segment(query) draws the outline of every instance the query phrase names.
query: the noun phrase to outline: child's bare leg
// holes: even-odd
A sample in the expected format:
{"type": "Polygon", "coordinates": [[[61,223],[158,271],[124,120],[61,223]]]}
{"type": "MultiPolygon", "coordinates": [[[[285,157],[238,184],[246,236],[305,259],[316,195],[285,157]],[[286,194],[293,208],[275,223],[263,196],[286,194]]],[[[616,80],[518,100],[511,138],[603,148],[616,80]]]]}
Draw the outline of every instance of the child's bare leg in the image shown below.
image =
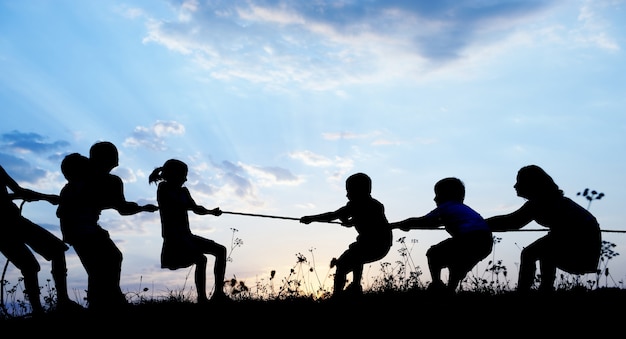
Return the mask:
{"type": "Polygon", "coordinates": [[[197,299],[198,303],[202,303],[208,301],[206,290],[206,280],[207,258],[204,256],[201,257],[203,258],[196,262],[195,275],[195,281],[197,293],[197,299]]]}
{"type": "Polygon", "coordinates": [[[225,296],[224,289],[225,278],[226,264],[226,259],[227,252],[226,247],[220,245],[219,251],[216,252],[215,257],[214,273],[215,281],[215,288],[214,295],[225,296]]]}
{"type": "Polygon", "coordinates": [[[40,298],[40,293],[38,279],[38,272],[21,272],[24,277],[24,284],[26,297],[27,297],[31,306],[33,313],[43,313],[43,309],[40,298]]]}

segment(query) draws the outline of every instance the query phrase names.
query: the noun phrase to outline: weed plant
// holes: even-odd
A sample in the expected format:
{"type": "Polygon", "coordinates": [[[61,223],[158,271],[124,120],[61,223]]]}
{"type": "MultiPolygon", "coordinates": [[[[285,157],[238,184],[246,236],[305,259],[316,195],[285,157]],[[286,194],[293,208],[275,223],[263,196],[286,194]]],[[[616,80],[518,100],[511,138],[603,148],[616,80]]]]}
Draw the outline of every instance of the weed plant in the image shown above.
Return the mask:
{"type": "MultiPolygon", "coordinates": [[[[308,257],[301,253],[297,253],[295,263],[287,276],[277,281],[276,271],[269,272],[268,276],[260,279],[250,286],[243,280],[238,280],[235,276],[226,282],[225,288],[227,295],[236,302],[304,302],[319,303],[330,299],[332,292],[328,281],[332,281],[333,275],[332,269],[320,272],[315,263],[314,248],[310,248],[308,257]]],[[[413,260],[411,253],[418,240],[411,240],[411,246],[407,245],[406,237],[402,237],[397,240],[400,246],[398,250],[398,260],[394,262],[378,262],[378,272],[365,279],[364,296],[401,295],[423,293],[429,285],[422,280],[422,270],[413,260]]],[[[496,249],[502,238],[493,236],[494,249],[484,268],[479,264],[467,275],[458,288],[457,295],[465,295],[469,294],[495,296],[507,294],[515,290],[515,284],[509,280],[507,267],[496,256],[496,249]]],[[[555,285],[557,292],[570,291],[587,291],[605,288],[623,288],[623,281],[616,282],[610,274],[608,265],[610,260],[620,254],[614,251],[616,245],[603,240],[601,260],[596,274],[576,275],[561,273],[557,278],[555,285]]],[[[133,305],[178,304],[194,304],[196,298],[193,286],[187,286],[187,282],[192,272],[192,266],[186,277],[184,286],[178,290],[168,290],[165,295],[155,295],[153,290],[140,284],[139,291],[126,293],[127,300],[133,305]]],[[[24,290],[22,277],[14,284],[2,279],[3,302],[0,308],[0,320],[26,316],[31,312],[28,302],[18,297],[19,292],[24,290]]],[[[49,279],[41,289],[44,308],[48,313],[54,311],[56,304],[56,291],[49,279]]],[[[232,260],[232,252],[238,247],[243,245],[243,241],[235,237],[236,229],[232,229],[233,235],[228,261],[232,260]]],[[[85,307],[86,290],[75,294],[75,300],[85,307]]],[[[538,275],[534,284],[537,288],[540,280],[538,275]]]]}

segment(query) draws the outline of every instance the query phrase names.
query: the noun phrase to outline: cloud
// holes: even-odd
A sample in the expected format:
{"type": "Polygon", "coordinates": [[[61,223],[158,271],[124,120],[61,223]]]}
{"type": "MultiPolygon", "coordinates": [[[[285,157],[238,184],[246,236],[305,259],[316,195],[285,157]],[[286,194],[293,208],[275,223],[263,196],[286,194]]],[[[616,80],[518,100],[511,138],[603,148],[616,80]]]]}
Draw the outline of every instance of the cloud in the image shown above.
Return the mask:
{"type": "Polygon", "coordinates": [[[3,143],[1,147],[17,153],[43,153],[57,150],[69,146],[69,142],[61,140],[52,142],[45,142],[47,138],[37,133],[23,133],[16,130],[1,135],[1,139],[3,143]]]}
{"type": "Polygon", "coordinates": [[[38,180],[46,178],[47,172],[44,170],[37,168],[31,166],[31,164],[24,160],[8,154],[0,153],[0,163],[5,170],[14,180],[18,182],[22,181],[26,182],[33,183],[37,182],[38,180]]]}
{"type": "Polygon", "coordinates": [[[618,43],[610,37],[607,31],[610,27],[596,12],[596,8],[592,6],[597,3],[587,1],[580,9],[578,19],[582,26],[573,32],[576,40],[582,43],[596,46],[599,48],[611,51],[617,51],[621,49],[618,43]]]}
{"type": "Polygon", "coordinates": [[[241,164],[242,168],[250,175],[259,186],[291,185],[299,185],[303,180],[299,178],[286,169],[278,167],[264,167],[241,164]]]}
{"type": "Polygon", "coordinates": [[[323,168],[329,181],[334,182],[341,181],[345,175],[347,173],[354,167],[354,163],[353,159],[336,156],[332,159],[309,151],[299,151],[290,153],[289,156],[293,159],[300,160],[305,164],[314,167],[323,168]]]}
{"type": "Polygon", "coordinates": [[[503,39],[518,24],[549,8],[556,1],[409,1],[405,0],[341,1],[232,1],[185,1],[175,6],[177,11],[175,20],[150,18],[144,43],[156,43],[189,57],[211,77],[225,81],[242,80],[265,85],[269,88],[287,88],[294,85],[312,90],[327,90],[355,83],[368,83],[380,78],[394,79],[409,74],[426,74],[429,68],[463,58],[463,51],[474,44],[484,45],[486,40],[503,39]]]}
{"type": "Polygon", "coordinates": [[[256,208],[264,206],[263,200],[259,198],[259,187],[271,187],[279,185],[297,185],[304,181],[285,168],[271,166],[267,167],[245,164],[240,162],[236,163],[225,161],[210,164],[203,163],[191,166],[186,185],[201,200],[210,198],[219,201],[223,204],[232,200],[232,204],[243,202],[256,208]]]}
{"type": "Polygon", "coordinates": [[[336,141],[339,140],[362,139],[370,139],[372,140],[370,144],[373,146],[380,146],[399,145],[403,143],[403,142],[395,140],[391,140],[383,136],[384,133],[379,131],[375,131],[370,133],[364,133],[360,134],[349,132],[331,132],[321,133],[324,140],[336,141]]]}
{"type": "Polygon", "coordinates": [[[122,182],[129,183],[136,182],[137,180],[137,176],[133,170],[123,167],[118,167],[114,168],[113,173],[118,176],[124,181],[122,182]]]}
{"type": "Polygon", "coordinates": [[[229,161],[222,161],[224,162],[214,164],[214,170],[218,171],[216,178],[220,183],[220,190],[224,191],[222,195],[235,196],[255,205],[259,203],[254,185],[249,178],[246,177],[246,171],[241,165],[233,163],[229,161]]]}
{"type": "Polygon", "coordinates": [[[185,135],[185,126],[175,121],[156,121],[151,127],[137,126],[131,136],[125,139],[122,146],[135,148],[138,147],[143,147],[154,150],[161,151],[166,150],[165,141],[164,139],[172,135],[185,135]]]}
{"type": "Polygon", "coordinates": [[[0,162],[10,176],[17,181],[27,182],[33,184],[42,183],[53,177],[52,173],[40,168],[33,166],[29,160],[32,156],[36,161],[38,159],[37,155],[48,153],[53,153],[44,158],[54,163],[58,163],[60,154],[54,151],[62,150],[69,146],[69,142],[62,140],[48,142],[46,137],[36,133],[25,133],[15,130],[0,135],[0,149],[6,151],[6,153],[0,153],[0,162]]]}
{"type": "Polygon", "coordinates": [[[129,7],[125,5],[123,5],[117,8],[117,9],[120,14],[125,17],[130,19],[134,19],[145,15],[145,11],[140,8],[134,7],[129,7]]]}
{"type": "Polygon", "coordinates": [[[254,197],[255,195],[254,191],[253,186],[250,181],[246,178],[236,173],[232,172],[224,172],[224,178],[226,182],[234,187],[235,189],[234,191],[236,196],[242,198],[250,197],[254,197]]]}
{"type": "Polygon", "coordinates": [[[297,177],[287,169],[279,167],[267,167],[251,165],[240,163],[235,164],[229,161],[224,161],[216,166],[222,173],[223,177],[227,183],[236,187],[235,191],[239,197],[243,197],[247,196],[251,197],[255,196],[254,192],[256,191],[255,186],[263,186],[268,187],[278,185],[296,185],[302,182],[302,179],[297,177]]]}
{"type": "Polygon", "coordinates": [[[261,188],[287,185],[291,186],[300,184],[303,180],[287,169],[275,166],[258,166],[225,160],[220,162],[205,162],[197,157],[189,157],[189,171],[185,185],[191,192],[195,200],[202,205],[207,204],[211,205],[217,203],[221,205],[227,205],[233,208],[238,207],[248,209],[255,209],[262,208],[266,203],[266,199],[260,197],[261,188]]]}
{"type": "Polygon", "coordinates": [[[335,141],[336,140],[359,139],[367,139],[376,137],[381,135],[381,132],[376,131],[371,133],[365,134],[358,134],[350,132],[327,132],[322,134],[323,139],[335,141]]]}
{"type": "MultiPolygon", "coordinates": [[[[159,217],[158,212],[144,212],[133,215],[125,216],[120,216],[116,211],[110,210],[105,210],[101,216],[99,223],[109,231],[114,231],[115,234],[147,234],[151,233],[150,229],[154,226],[155,223],[159,223],[159,217]]],[[[120,245],[126,242],[123,237],[119,238],[113,240],[120,245]]],[[[137,201],[139,204],[154,203],[154,201],[149,202],[144,200],[137,201]]]]}
{"type": "Polygon", "coordinates": [[[316,154],[310,151],[299,151],[297,152],[293,152],[289,154],[291,158],[302,161],[306,165],[317,167],[328,167],[333,165],[333,160],[324,156],[316,154]]]}
{"type": "Polygon", "coordinates": [[[374,146],[382,146],[399,145],[403,143],[399,141],[395,141],[387,139],[377,139],[372,142],[373,147],[374,146]]]}

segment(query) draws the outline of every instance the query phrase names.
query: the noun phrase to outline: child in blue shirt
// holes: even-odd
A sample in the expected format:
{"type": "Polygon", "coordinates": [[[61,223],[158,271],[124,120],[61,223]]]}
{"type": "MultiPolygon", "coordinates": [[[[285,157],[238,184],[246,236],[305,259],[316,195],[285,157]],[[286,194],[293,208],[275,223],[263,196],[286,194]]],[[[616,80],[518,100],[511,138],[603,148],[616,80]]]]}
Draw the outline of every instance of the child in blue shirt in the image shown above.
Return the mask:
{"type": "Polygon", "coordinates": [[[412,229],[436,229],[443,225],[451,237],[431,246],[426,253],[429,269],[432,279],[429,289],[453,293],[461,282],[472,268],[491,253],[493,245],[493,240],[491,231],[483,217],[471,208],[463,203],[465,196],[465,188],[463,183],[459,178],[449,177],[439,181],[434,185],[435,196],[434,200],[437,206],[434,210],[421,217],[414,217],[390,224],[392,228],[399,228],[404,231],[408,231],[412,229]],[[441,280],[441,272],[443,268],[448,268],[449,276],[447,285],[441,280]]]}

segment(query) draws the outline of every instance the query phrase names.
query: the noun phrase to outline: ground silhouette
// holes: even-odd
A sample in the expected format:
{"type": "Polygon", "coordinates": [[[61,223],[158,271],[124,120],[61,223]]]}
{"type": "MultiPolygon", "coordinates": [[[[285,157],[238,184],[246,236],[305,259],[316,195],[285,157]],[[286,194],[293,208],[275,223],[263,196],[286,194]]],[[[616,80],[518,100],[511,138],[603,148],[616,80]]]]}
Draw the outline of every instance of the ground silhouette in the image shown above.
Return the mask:
{"type": "Polygon", "coordinates": [[[551,295],[531,294],[521,297],[515,292],[494,295],[477,292],[461,292],[455,295],[439,295],[425,291],[367,293],[354,299],[316,301],[308,298],[263,301],[257,300],[237,300],[226,305],[199,305],[192,302],[151,302],[130,305],[126,311],[95,315],[89,312],[66,314],[51,312],[39,318],[16,318],[0,321],[0,331],[7,334],[18,328],[25,335],[60,335],[66,338],[83,336],[80,327],[93,327],[97,333],[128,337],[135,334],[142,336],[195,333],[199,324],[228,336],[256,335],[321,337],[329,335],[342,336],[370,335],[377,333],[389,336],[444,335],[485,335],[506,337],[512,334],[533,336],[539,334],[577,337],[585,333],[620,333],[626,312],[623,306],[626,299],[626,290],[614,288],[603,288],[595,290],[558,291],[551,295]]]}

